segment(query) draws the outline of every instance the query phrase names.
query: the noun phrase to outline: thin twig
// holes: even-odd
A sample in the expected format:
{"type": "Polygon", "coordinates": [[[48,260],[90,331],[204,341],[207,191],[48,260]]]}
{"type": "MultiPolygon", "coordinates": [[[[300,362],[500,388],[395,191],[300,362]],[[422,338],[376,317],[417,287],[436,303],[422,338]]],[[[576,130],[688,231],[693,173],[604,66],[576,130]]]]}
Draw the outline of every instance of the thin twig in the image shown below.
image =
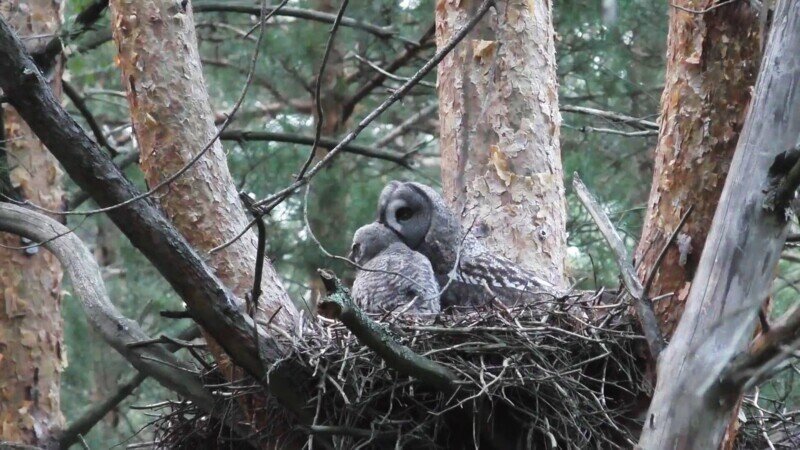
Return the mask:
{"type": "Polygon", "coordinates": [[[351,142],[373,121],[387,109],[404,96],[435,67],[442,61],[482,18],[493,4],[495,0],[484,0],[470,21],[444,46],[413,76],[379,106],[358,123],[356,127],[342,139],[340,143],[326,155],[323,159],[313,166],[303,178],[297,180],[289,186],[262,200],[258,201],[255,205],[261,208],[268,208],[276,201],[280,202],[308,182],[308,180],[329,164],[347,144],[351,142]]]}
{"type": "Polygon", "coordinates": [[[64,92],[84,118],[92,131],[98,144],[106,148],[113,157],[119,155],[117,149],[110,145],[103,132],[92,113],[88,108],[83,98],[68,81],[62,79],[62,87],[64,92]]]}
{"type": "Polygon", "coordinates": [[[658,131],[659,127],[658,123],[630,116],[620,113],[579,106],[565,105],[561,105],[559,109],[562,112],[574,113],[598,117],[612,121],[627,124],[643,130],[653,130],[658,131]]]}
{"type": "Polygon", "coordinates": [[[657,272],[662,262],[671,243],[674,242],[678,234],[686,222],[687,219],[695,206],[691,204],[681,218],[678,224],[664,244],[655,262],[648,273],[643,290],[643,294],[644,298],[650,298],[649,294],[657,272]]]}
{"type": "Polygon", "coordinates": [[[322,106],[321,87],[325,73],[325,71],[337,32],[349,0],[342,0],[341,4],[329,34],[322,60],[315,82],[314,100],[315,104],[316,122],[314,140],[307,159],[296,176],[295,180],[299,180],[303,177],[315,158],[318,144],[320,140],[324,123],[324,116],[322,106]]]}
{"type": "MultiPolygon", "coordinates": [[[[279,142],[290,143],[304,145],[314,145],[315,137],[288,133],[261,131],[233,130],[228,130],[220,135],[221,140],[240,141],[256,141],[279,142]]],[[[375,146],[367,146],[351,143],[345,146],[342,151],[348,153],[392,162],[406,168],[411,168],[408,156],[397,152],[393,152],[379,149],[382,145],[376,142],[375,146]]],[[[316,143],[316,147],[331,149],[335,148],[340,141],[328,138],[320,137],[316,143]]]]}
{"type": "MultiPolygon", "coordinates": [[[[114,205],[87,211],[60,211],[47,209],[27,201],[21,203],[27,206],[55,215],[92,215],[111,211],[149,197],[175,181],[183,175],[209,151],[217,141],[222,133],[232,122],[243,102],[252,82],[260,52],[261,43],[263,40],[266,21],[270,18],[289,1],[283,0],[277,7],[267,14],[262,14],[259,37],[251,59],[247,78],[240,94],[234,106],[219,129],[202,150],[194,156],[180,169],[149,190],[114,205]]],[[[266,1],[262,0],[262,10],[266,9],[266,1]]]]}
{"type": "Polygon", "coordinates": [[[726,0],[701,10],[696,10],[680,6],[674,3],[670,3],[670,6],[679,10],[687,13],[700,15],[705,14],[711,11],[726,5],[727,5],[735,2],[739,0],[726,0]]]}

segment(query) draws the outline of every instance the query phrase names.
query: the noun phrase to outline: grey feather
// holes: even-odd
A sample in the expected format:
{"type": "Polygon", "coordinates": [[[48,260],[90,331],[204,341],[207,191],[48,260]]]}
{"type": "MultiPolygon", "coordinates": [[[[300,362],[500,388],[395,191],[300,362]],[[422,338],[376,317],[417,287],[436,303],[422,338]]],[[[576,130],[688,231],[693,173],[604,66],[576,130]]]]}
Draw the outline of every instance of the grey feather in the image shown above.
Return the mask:
{"type": "Polygon", "coordinates": [[[378,222],[395,232],[410,248],[421,253],[429,259],[441,287],[449,286],[441,300],[443,306],[484,304],[496,298],[504,303],[509,304],[543,293],[558,293],[557,288],[547,281],[498,254],[491,252],[476,235],[463,227],[457,215],[451,211],[440,194],[430,187],[420,183],[392,181],[381,192],[378,208],[378,222]]]}
{"type": "Polygon", "coordinates": [[[352,297],[363,310],[373,313],[396,311],[403,311],[408,314],[437,314],[440,310],[439,287],[429,260],[420,253],[412,250],[394,232],[378,223],[373,223],[360,228],[354,235],[350,258],[363,268],[358,269],[351,291],[352,297]]]}

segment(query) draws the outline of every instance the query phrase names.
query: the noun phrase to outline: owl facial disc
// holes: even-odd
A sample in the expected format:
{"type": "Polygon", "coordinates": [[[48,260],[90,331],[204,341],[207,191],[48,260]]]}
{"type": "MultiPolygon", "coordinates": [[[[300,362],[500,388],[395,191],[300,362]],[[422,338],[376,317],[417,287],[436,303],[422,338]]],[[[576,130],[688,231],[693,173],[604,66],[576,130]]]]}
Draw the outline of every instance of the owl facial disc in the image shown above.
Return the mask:
{"type": "Polygon", "coordinates": [[[431,225],[433,205],[427,195],[420,189],[412,183],[403,183],[396,181],[392,181],[382,191],[379,202],[379,221],[397,234],[409,248],[416,249],[423,243],[431,225]]]}

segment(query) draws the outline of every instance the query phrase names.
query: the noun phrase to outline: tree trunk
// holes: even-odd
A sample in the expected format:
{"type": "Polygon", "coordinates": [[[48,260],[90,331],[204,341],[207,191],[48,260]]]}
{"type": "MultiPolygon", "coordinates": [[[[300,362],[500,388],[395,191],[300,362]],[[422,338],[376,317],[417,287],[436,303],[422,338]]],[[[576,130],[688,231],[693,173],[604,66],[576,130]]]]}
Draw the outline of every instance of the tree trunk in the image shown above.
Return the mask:
{"type": "MultiPolygon", "coordinates": [[[[558,105],[551,4],[543,0],[526,1],[512,0],[498,3],[472,32],[438,67],[438,83],[443,191],[450,205],[461,213],[463,222],[479,234],[487,234],[487,245],[505,256],[525,266],[556,285],[564,284],[564,263],[566,247],[565,199],[559,142],[560,117],[558,105]]],[[[478,1],[438,0],[436,8],[436,40],[440,47],[467,22],[478,1]]]]}
{"type": "Polygon", "coordinates": [[[639,444],[644,449],[707,449],[718,448],[743,387],[722,382],[723,372],[734,356],[745,350],[751,339],[759,309],[770,288],[775,268],[785,241],[787,224],[785,206],[769,207],[770,186],[780,179],[793,164],[780,156],[797,145],[800,132],[800,2],[786,0],[778,6],[751,105],[707,240],[714,245],[705,246],[686,304],[686,308],[670,343],[659,364],[658,382],[639,444]]]}
{"type": "MultiPolygon", "coordinates": [[[[190,3],[117,0],[110,2],[114,37],[119,49],[119,59],[141,156],[141,166],[149,186],[154,186],[178,171],[195,155],[207,146],[217,132],[201,68],[190,3]]],[[[216,140],[205,155],[187,172],[156,195],[169,218],[196,249],[204,253],[228,241],[238,234],[249,222],[237,194],[221,144],[216,140]]],[[[207,255],[207,260],[223,283],[242,299],[251,290],[255,263],[256,238],[254,232],[248,232],[231,245],[220,251],[207,255]]],[[[291,327],[298,314],[271,263],[265,262],[263,275],[260,317],[282,327],[291,327]]],[[[206,334],[211,348],[224,373],[232,380],[240,376],[220,347],[206,334]]],[[[254,417],[259,428],[267,423],[267,417],[254,417]]]]}
{"type": "MultiPolygon", "coordinates": [[[[38,248],[20,249],[0,248],[0,364],[0,439],[37,446],[45,446],[50,437],[65,424],[60,409],[60,378],[67,361],[63,344],[63,322],[61,316],[62,269],[57,259],[51,254],[38,248]]],[[[0,140],[0,172],[8,170],[6,180],[10,180],[10,190],[1,193],[53,209],[60,209],[63,203],[62,172],[56,160],[39,141],[20,116],[9,105],[0,109],[4,131],[0,140]]],[[[52,34],[60,31],[62,20],[60,7],[62,2],[50,0],[0,2],[0,13],[20,36],[45,36],[24,40],[29,51],[38,50],[48,42],[52,34]]],[[[0,233],[0,245],[14,247],[30,244],[13,235],[0,233]]],[[[59,58],[55,65],[51,87],[59,95],[62,66],[59,58]]]]}
{"type": "MultiPolygon", "coordinates": [[[[734,2],[702,14],[695,14],[672,7],[670,12],[666,80],[661,100],[661,123],[659,140],[655,152],[655,169],[644,227],[635,255],[640,279],[646,283],[649,274],[658,263],[657,271],[649,295],[653,297],[674,293],[671,297],[658,300],[654,307],[665,337],[671,336],[680,318],[706,240],[744,120],[760,60],[761,49],[756,11],[748,2],[734,2]],[[671,243],[660,265],[656,260],[689,207],[693,208],[675,241],[671,243]]],[[[716,0],[682,0],[674,4],[690,9],[701,10],[714,4],[716,0]]]]}
{"type": "MultiPolygon", "coordinates": [[[[693,14],[674,7],[670,10],[666,81],[661,101],[661,123],[659,140],[655,152],[654,174],[643,232],[635,253],[638,275],[644,284],[648,281],[651,271],[656,270],[649,293],[652,298],[674,293],[653,303],[663,335],[668,338],[672,335],[683,311],[690,285],[706,240],[744,120],[761,56],[761,44],[756,10],[746,2],[736,2],[702,14],[693,14]],[[689,209],[693,208],[674,242],[670,243],[662,259],[658,261],[660,253],[689,209]]],[[[738,425],[738,414],[735,413],[722,448],[732,448],[738,425]]],[[[674,4],[691,9],[705,9],[713,4],[712,0],[703,1],[683,0],[674,4]]]]}

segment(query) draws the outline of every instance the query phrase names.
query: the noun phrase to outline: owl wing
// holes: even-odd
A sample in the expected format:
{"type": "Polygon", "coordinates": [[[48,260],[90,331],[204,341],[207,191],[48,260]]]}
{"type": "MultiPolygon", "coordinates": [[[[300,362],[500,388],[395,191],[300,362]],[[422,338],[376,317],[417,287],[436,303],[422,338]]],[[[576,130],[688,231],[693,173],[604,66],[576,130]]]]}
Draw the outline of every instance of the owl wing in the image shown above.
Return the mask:
{"type": "Polygon", "coordinates": [[[413,300],[414,304],[405,312],[412,313],[435,313],[439,311],[438,286],[429,261],[422,255],[402,245],[402,249],[394,246],[388,248],[364,265],[364,270],[359,270],[353,284],[352,295],[359,306],[366,311],[376,313],[397,310],[405,306],[413,300]]]}
{"type": "MultiPolygon", "coordinates": [[[[455,289],[456,293],[465,294],[468,289],[478,291],[468,293],[469,304],[486,303],[493,295],[505,303],[512,303],[538,293],[557,293],[557,289],[553,284],[531,272],[522,268],[518,264],[487,251],[471,255],[467,255],[461,260],[455,281],[469,286],[463,286],[455,289]]],[[[459,303],[465,302],[454,300],[459,303]]]]}

